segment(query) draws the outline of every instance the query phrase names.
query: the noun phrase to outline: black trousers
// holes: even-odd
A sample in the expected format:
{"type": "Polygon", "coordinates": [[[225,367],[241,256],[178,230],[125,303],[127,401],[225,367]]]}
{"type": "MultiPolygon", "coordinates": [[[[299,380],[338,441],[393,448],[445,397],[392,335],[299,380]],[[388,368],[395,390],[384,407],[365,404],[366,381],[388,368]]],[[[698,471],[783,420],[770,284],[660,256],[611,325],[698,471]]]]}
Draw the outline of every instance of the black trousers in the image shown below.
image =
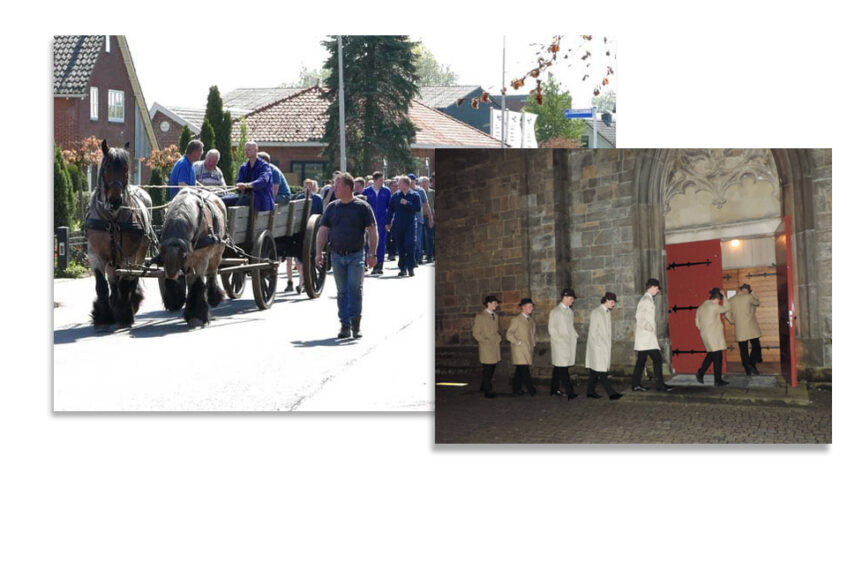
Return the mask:
{"type": "Polygon", "coordinates": [[[551,385],[551,393],[554,393],[560,389],[560,384],[564,384],[565,390],[569,395],[574,394],[573,386],[569,374],[569,368],[567,367],[554,366],[553,371],[551,385]]]}
{"type": "Polygon", "coordinates": [[[493,383],[492,381],[495,370],[497,364],[482,364],[482,380],[480,390],[486,393],[491,393],[493,390],[493,383]]]}
{"type": "Polygon", "coordinates": [[[601,384],[609,397],[610,396],[616,394],[616,392],[608,381],[607,372],[599,372],[589,369],[589,378],[587,386],[587,394],[593,394],[595,391],[597,380],[599,379],[601,384]]]}
{"type": "Polygon", "coordinates": [[[745,366],[750,365],[754,365],[762,362],[761,347],[759,338],[755,338],[747,341],[738,342],[742,364],[745,366]],[[752,352],[748,350],[748,343],[751,343],[752,352]]]}
{"type": "Polygon", "coordinates": [[[722,372],[722,355],[723,353],[720,349],[719,351],[707,352],[703,362],[698,372],[701,375],[705,374],[711,363],[714,367],[715,384],[721,380],[722,372]]]}
{"type": "Polygon", "coordinates": [[[524,385],[530,393],[534,394],[535,390],[531,378],[529,365],[515,365],[515,374],[514,374],[512,387],[513,393],[519,393],[524,385]]]}
{"type": "Polygon", "coordinates": [[[657,380],[657,386],[661,388],[664,384],[662,369],[662,357],[659,349],[643,350],[637,352],[637,361],[632,376],[632,387],[641,386],[641,379],[648,355],[653,360],[654,376],[657,380]]]}

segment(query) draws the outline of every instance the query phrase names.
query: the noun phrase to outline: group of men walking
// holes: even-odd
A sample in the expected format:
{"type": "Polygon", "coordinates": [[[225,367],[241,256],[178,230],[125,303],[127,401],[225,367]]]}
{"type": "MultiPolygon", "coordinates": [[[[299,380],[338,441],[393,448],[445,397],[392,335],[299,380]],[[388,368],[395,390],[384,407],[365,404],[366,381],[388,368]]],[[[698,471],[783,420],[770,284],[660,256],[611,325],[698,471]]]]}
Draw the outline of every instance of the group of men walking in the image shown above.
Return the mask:
{"type": "MultiPolygon", "coordinates": [[[[698,308],[695,321],[706,349],[706,357],[695,378],[702,384],[705,372],[713,363],[715,372],[715,386],[727,385],[721,374],[722,352],[726,349],[721,314],[736,325],[736,338],[740,344],[742,362],[748,375],[759,373],[754,364],[761,361],[760,331],[755,316],[755,309],[760,303],[746,283],[736,296],[721,305],[724,293],[718,288],[711,289],[708,299],[698,308]],[[748,340],[752,345],[752,354],[747,351],[748,340]]],[[[578,335],[574,325],[573,304],[577,296],[572,288],[562,290],[560,303],[549,313],[548,322],[553,370],[549,395],[565,397],[569,400],[577,398],[568,369],[575,365],[578,335]]],[[[623,395],[615,391],[608,379],[613,344],[611,314],[618,301],[615,292],[605,292],[598,305],[590,312],[585,361],[589,376],[586,392],[587,398],[600,399],[595,387],[599,381],[610,400],[620,399],[623,395]]],[[[654,298],[661,290],[660,282],[652,277],[646,283],[645,291],[636,308],[634,346],[636,362],[631,378],[632,392],[644,392],[650,389],[642,385],[642,375],[648,358],[652,360],[657,392],[670,392],[673,388],[664,382],[662,367],[663,361],[657,338],[655,305],[654,298]]],[[[535,347],[535,321],[532,317],[534,304],[530,298],[523,298],[519,304],[520,313],[511,319],[505,338],[510,342],[512,364],[515,368],[512,386],[512,396],[537,394],[530,373],[535,347]]],[[[485,309],[475,316],[472,335],[478,344],[482,375],[481,390],[486,398],[494,398],[493,377],[496,366],[501,359],[500,351],[501,337],[496,311],[500,303],[496,296],[490,295],[483,299],[485,309]]]]}

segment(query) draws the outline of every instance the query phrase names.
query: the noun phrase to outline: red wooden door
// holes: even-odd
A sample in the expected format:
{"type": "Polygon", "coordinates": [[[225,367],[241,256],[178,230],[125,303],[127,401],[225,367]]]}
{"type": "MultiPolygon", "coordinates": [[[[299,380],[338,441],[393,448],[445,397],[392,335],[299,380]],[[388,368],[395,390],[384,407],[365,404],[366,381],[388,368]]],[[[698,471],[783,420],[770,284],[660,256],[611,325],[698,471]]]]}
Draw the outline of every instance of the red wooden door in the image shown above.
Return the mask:
{"type": "MultiPolygon", "coordinates": [[[[695,373],[702,363],[706,352],[695,323],[696,310],[708,297],[710,288],[722,287],[722,264],[720,239],[674,244],[666,246],[667,268],[667,300],[672,367],[676,373],[695,373]]],[[[726,373],[726,353],[723,368],[726,373]]]]}
{"type": "Polygon", "coordinates": [[[786,216],[777,231],[775,238],[775,254],[777,270],[777,287],[781,370],[783,375],[794,388],[798,385],[796,359],[795,324],[796,320],[793,285],[793,268],[791,246],[791,216],[786,216]]]}

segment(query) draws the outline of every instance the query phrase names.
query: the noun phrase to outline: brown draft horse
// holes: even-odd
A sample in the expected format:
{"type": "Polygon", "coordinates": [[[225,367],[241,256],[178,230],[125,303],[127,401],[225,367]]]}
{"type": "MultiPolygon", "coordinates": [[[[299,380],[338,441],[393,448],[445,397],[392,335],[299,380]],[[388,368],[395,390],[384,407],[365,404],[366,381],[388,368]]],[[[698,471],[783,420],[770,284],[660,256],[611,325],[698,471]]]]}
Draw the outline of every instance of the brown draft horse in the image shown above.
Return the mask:
{"type": "Polygon", "coordinates": [[[108,147],[105,138],[101,145],[103,156],[100,166],[97,187],[90,200],[85,222],[89,263],[95,277],[97,297],[93,304],[91,318],[94,326],[103,327],[116,323],[123,327],[131,326],[143,298],[143,292],[138,277],[118,277],[114,270],[131,266],[141,266],[151,242],[154,238],[151,219],[152,200],[144,190],[128,184],[130,160],[127,150],[108,147]]]}

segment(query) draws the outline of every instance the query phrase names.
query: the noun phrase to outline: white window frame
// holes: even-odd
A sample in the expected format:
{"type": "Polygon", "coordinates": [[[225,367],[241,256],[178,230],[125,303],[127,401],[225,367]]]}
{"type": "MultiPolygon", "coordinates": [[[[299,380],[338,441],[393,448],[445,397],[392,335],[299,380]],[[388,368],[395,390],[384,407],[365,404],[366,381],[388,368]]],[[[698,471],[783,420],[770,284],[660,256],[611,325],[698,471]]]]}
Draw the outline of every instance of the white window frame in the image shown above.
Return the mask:
{"type": "Polygon", "coordinates": [[[125,123],[125,96],[123,90],[116,90],[108,89],[108,122],[113,123],[125,123]],[[121,113],[120,117],[114,116],[113,118],[113,108],[117,108],[120,107],[121,113]],[[117,104],[118,93],[120,98],[120,105],[117,104]]]}
{"type": "Polygon", "coordinates": [[[90,87],[90,121],[99,121],[99,91],[97,87],[90,87]]]}

